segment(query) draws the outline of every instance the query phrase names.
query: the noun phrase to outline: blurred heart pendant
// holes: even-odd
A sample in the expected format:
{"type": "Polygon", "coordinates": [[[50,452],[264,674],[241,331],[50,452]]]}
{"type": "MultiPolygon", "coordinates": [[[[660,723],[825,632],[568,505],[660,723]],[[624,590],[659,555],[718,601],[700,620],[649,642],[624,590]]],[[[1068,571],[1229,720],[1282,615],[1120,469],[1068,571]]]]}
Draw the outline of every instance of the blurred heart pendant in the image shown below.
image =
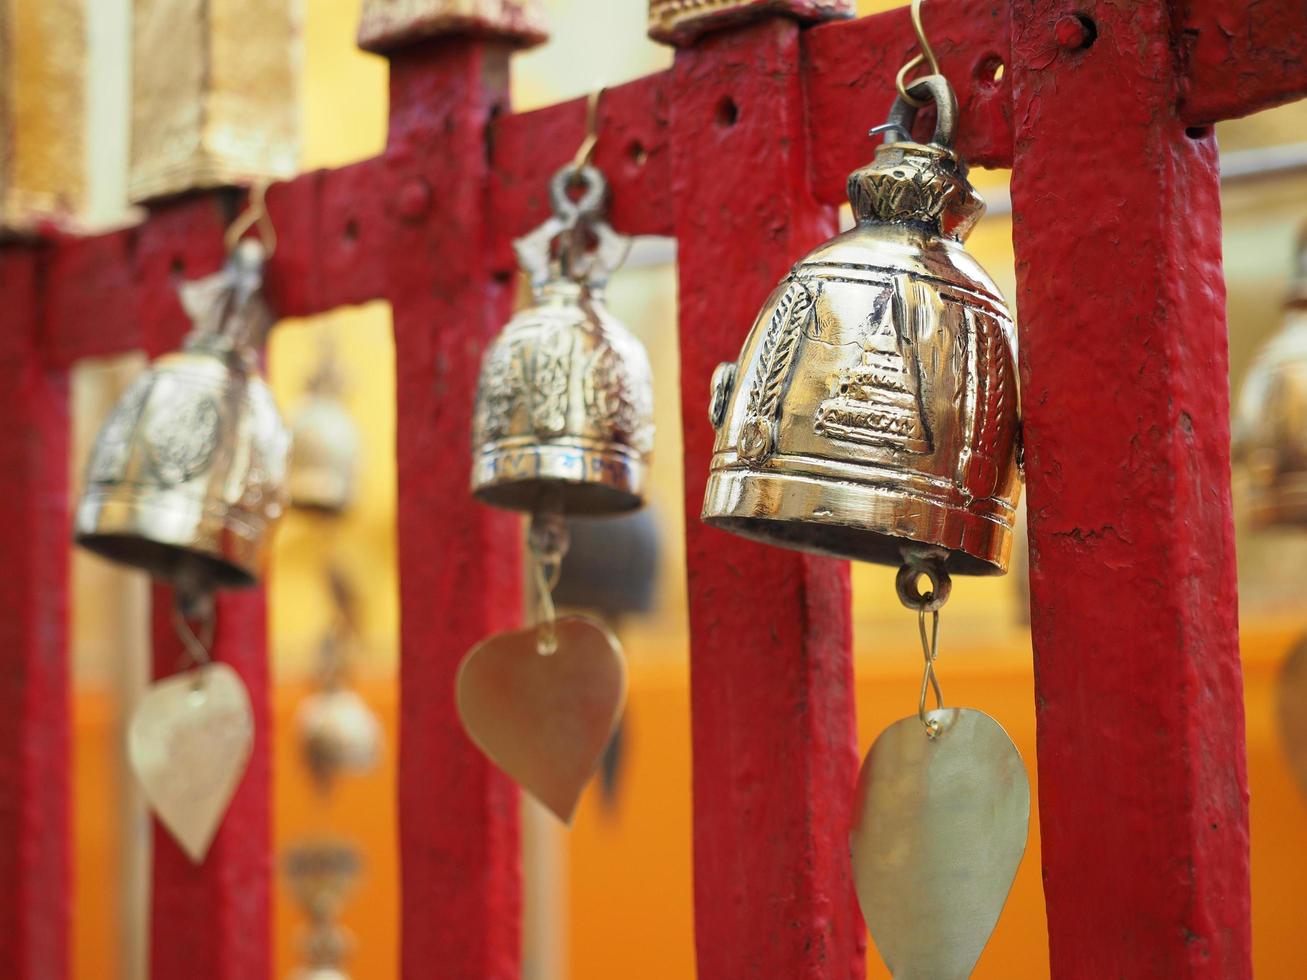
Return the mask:
{"type": "Polygon", "coordinates": [[[1026,847],[1030,805],[1029,780],[1017,749],[997,721],[979,710],[942,708],[925,713],[926,720],[939,723],[938,735],[930,738],[917,715],[897,721],[880,735],[864,762],[859,779],[851,847],[855,883],[861,910],[880,954],[896,980],[963,980],[970,975],[998,920],[1026,847]]]}
{"type": "Polygon", "coordinates": [[[539,652],[537,627],[492,636],[472,649],[461,663],[456,684],[457,709],[466,733],[490,760],[562,820],[569,825],[583,789],[592,776],[619,719],[627,690],[625,665],[616,638],[600,624],[582,617],[566,617],[556,621],[557,650],[547,655],[539,652]]]}
{"type": "Polygon", "coordinates": [[[129,761],[150,806],[166,829],[195,863],[202,862],[249,761],[253,743],[254,716],[246,688],[234,670],[225,664],[211,663],[178,674],[152,685],[140,700],[131,720],[128,735],[129,761]]]}

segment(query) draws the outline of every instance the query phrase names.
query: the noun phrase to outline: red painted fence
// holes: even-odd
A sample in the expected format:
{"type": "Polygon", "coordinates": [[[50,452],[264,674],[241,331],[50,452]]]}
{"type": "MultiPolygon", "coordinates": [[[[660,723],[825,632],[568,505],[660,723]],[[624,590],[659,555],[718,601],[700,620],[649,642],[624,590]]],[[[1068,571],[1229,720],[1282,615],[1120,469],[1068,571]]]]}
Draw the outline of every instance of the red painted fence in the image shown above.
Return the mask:
{"type": "MultiPolygon", "coordinates": [[[[1055,977],[1250,977],[1246,790],[1235,608],[1217,158],[1209,124],[1307,94],[1307,5],[1297,1],[932,0],[932,39],[963,106],[959,150],[974,164],[1012,168],[1029,504],[1043,862],[1055,977]]],[[[509,242],[546,217],[546,177],[571,157],[584,132],[583,100],[523,115],[506,114],[506,47],[492,40],[449,37],[398,47],[391,56],[391,136],[381,158],[279,184],[269,196],[281,240],[269,286],[282,316],[302,316],[381,297],[392,303],[397,349],[402,628],[400,788],[405,977],[510,978],[518,975],[516,792],[467,744],[452,711],[453,668],[470,643],[515,618],[518,557],[514,525],[467,497],[469,416],[480,351],[507,315],[516,273],[509,242]]],[[[858,978],[866,941],[847,873],[847,807],[855,772],[847,569],[842,564],[748,544],[687,520],[692,650],[697,945],[702,978],[858,978]]],[[[0,473],[11,512],[0,527],[0,880],[0,961],[16,980],[63,979],[68,968],[67,371],[77,358],[172,346],[183,324],[173,280],[214,270],[235,200],[228,191],[160,204],[138,228],[82,240],[58,234],[1,246],[0,473]]],[[[778,17],[706,35],[667,71],[609,91],[601,102],[596,160],[613,186],[612,224],[625,233],[674,235],[679,241],[686,509],[697,516],[711,442],[704,408],[711,366],[733,357],[758,305],[788,264],[832,230],[845,176],[873,152],[865,130],[886,115],[895,71],[913,48],[907,14],[903,11],[805,29],[778,17]]],[[[241,980],[269,975],[269,780],[266,733],[206,866],[195,870],[156,834],[152,959],[157,980],[241,980]]],[[[232,597],[215,653],[242,672],[263,721],[268,697],[261,596],[232,597]]],[[[172,668],[170,641],[158,630],[160,670],[172,668]]]]}

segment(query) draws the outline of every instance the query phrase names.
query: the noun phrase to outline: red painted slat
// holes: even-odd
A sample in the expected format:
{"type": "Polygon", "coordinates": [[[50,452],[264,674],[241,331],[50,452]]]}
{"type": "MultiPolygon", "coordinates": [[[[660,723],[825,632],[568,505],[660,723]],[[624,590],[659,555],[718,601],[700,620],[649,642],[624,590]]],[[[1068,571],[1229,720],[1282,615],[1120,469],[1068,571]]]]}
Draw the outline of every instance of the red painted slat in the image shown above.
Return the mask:
{"type": "Polygon", "coordinates": [[[1187,83],[1183,91],[1182,115],[1190,125],[1203,125],[1240,116],[1307,96],[1307,3],[1296,0],[1233,3],[1228,0],[1188,0],[1182,6],[1180,41],[1187,68],[1187,83]]]}
{"type": "Polygon", "coordinates": [[[456,717],[453,698],[455,670],[466,649],[490,633],[516,624],[521,608],[520,524],[513,516],[479,505],[469,495],[471,414],[482,349],[508,317],[515,282],[495,280],[490,269],[491,229],[499,218],[487,199],[490,174],[484,143],[486,123],[506,99],[494,80],[507,78],[506,52],[467,40],[406,47],[391,60],[391,119],[385,192],[391,202],[430,193],[429,211],[412,221],[396,220],[383,233],[396,341],[398,508],[401,616],[399,788],[402,867],[402,971],[407,979],[440,976],[508,980],[519,977],[518,791],[465,737],[456,717]]]}
{"type": "Polygon", "coordinates": [[[0,472],[10,513],[0,525],[0,554],[5,572],[0,598],[0,797],[0,960],[5,975],[20,980],[62,980],[67,975],[70,910],[69,705],[67,654],[68,522],[68,380],[65,372],[43,365],[35,345],[39,307],[37,266],[35,250],[0,247],[0,293],[4,298],[5,335],[0,360],[0,472]]]}
{"type": "MultiPolygon", "coordinates": [[[[672,235],[671,177],[667,125],[667,89],[670,74],[663,72],[603,91],[598,108],[599,137],[592,162],[604,172],[612,190],[609,221],[624,234],[672,235]]],[[[549,217],[548,182],[556,170],[574,157],[586,134],[587,99],[582,98],[535,111],[506,116],[491,125],[493,203],[500,221],[496,228],[496,260],[501,269],[516,269],[510,243],[549,217]]]]}
{"type": "MultiPolygon", "coordinates": [[[[806,31],[803,40],[814,192],[826,203],[844,204],[847,174],[869,161],[877,144],[866,136],[869,128],[884,122],[897,93],[893,83],[898,70],[915,52],[916,41],[906,7],[857,20],[829,23],[806,31]]],[[[943,70],[958,94],[961,112],[957,148],[971,166],[1008,167],[1011,162],[1012,131],[1009,76],[994,81],[995,70],[1009,60],[1008,0],[933,0],[923,7],[923,22],[943,70]]],[[[933,112],[922,112],[923,129],[933,118],[933,112]]]]}
{"type": "Polygon", "coordinates": [[[698,520],[714,437],[706,414],[710,376],[719,361],[734,360],[760,306],[792,262],[834,231],[834,211],[811,198],[803,123],[799,30],[792,21],[772,20],[735,33],[720,33],[677,55],[671,90],[673,196],[679,248],[680,343],[691,652],[696,940],[700,977],[848,978],[862,976],[866,938],[849,879],[848,834],[857,760],[853,721],[849,578],[847,564],[751,543],[704,525],[698,520]]]}
{"type": "MultiPolygon", "coordinates": [[[[234,668],[248,688],[254,712],[255,740],[250,763],[203,864],[195,866],[158,821],[154,821],[151,911],[150,976],[166,980],[259,980],[272,976],[270,891],[272,867],[269,679],[266,649],[266,615],[263,591],[255,589],[221,594],[219,598],[213,658],[234,668]]],[[[153,591],[154,676],[168,677],[189,664],[175,635],[171,620],[172,590],[158,585],[153,591]]]]}
{"type": "Polygon", "coordinates": [[[1078,32],[1057,30],[1062,0],[1015,0],[1012,19],[1015,144],[1013,191],[1031,556],[1032,626],[1036,658],[1040,810],[1052,972],[1057,978],[1240,978],[1250,976],[1247,795],[1230,482],[1226,331],[1217,154],[1211,135],[1191,138],[1178,111],[1169,4],[1160,0],[1082,5],[1096,21],[1097,40],[1084,51],[1060,46],[1078,32]],[[1101,124],[1085,125],[1086,106],[1101,124]]]}
{"type": "MultiPolygon", "coordinates": [[[[249,692],[255,715],[255,742],[249,766],[203,864],[196,867],[155,820],[150,923],[151,976],[192,980],[243,980],[270,976],[271,783],[266,613],[263,592],[251,590],[220,595],[213,657],[238,671],[249,692]]],[[[225,252],[223,234],[228,218],[216,196],[182,198],[153,210],[148,221],[135,230],[131,257],[135,287],[134,308],[140,344],[151,357],[176,349],[191,326],[180,305],[177,288],[182,281],[207,275],[221,266],[225,252]]],[[[168,677],[187,664],[171,625],[171,590],[158,586],[153,591],[153,660],[155,677],[168,677]]]]}

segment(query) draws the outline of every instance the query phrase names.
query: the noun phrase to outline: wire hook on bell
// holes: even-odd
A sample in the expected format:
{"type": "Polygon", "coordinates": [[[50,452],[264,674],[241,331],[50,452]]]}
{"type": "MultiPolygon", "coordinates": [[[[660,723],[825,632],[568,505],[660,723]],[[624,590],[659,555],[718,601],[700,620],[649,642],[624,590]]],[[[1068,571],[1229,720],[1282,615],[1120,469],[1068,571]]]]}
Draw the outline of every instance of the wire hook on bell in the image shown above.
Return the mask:
{"type": "Polygon", "coordinates": [[[234,253],[243,237],[252,229],[257,228],[264,252],[264,259],[270,258],[274,254],[277,244],[277,233],[266,204],[267,181],[259,180],[251,186],[246,209],[240,213],[224,233],[224,241],[228,255],[234,253]]]}
{"type": "Polygon", "coordinates": [[[908,75],[923,63],[929,64],[931,75],[942,75],[938,60],[925,32],[921,11],[923,0],[912,0],[910,14],[919,47],[918,53],[902,66],[896,75],[895,84],[900,97],[909,104],[920,109],[927,104],[927,100],[919,100],[909,93],[908,75]]]}

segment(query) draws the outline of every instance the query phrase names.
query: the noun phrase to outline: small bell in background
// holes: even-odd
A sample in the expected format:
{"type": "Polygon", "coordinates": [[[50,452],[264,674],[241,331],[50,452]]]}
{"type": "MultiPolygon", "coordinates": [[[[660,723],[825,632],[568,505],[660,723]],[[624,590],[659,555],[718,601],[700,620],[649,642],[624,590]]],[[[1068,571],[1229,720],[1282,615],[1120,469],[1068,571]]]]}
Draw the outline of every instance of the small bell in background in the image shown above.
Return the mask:
{"type": "Polygon", "coordinates": [[[291,974],[292,980],[351,980],[344,966],[354,948],[353,937],[337,922],[346,899],[358,880],[362,862],[356,849],[347,842],[324,840],[299,844],[288,852],[284,865],[284,872],[295,898],[309,922],[309,929],[302,946],[305,965],[291,974]]]}
{"type": "Polygon", "coordinates": [[[652,379],[644,347],[603,307],[603,287],[610,273],[624,260],[630,242],[604,221],[607,181],[587,161],[594,144],[595,96],[590,102],[590,135],[575,162],[557,171],[549,187],[554,214],[542,227],[516,243],[519,260],[533,285],[534,303],[511,320],[485,354],[474,413],[472,491],[484,503],[530,513],[529,552],[541,615],[535,627],[488,638],[467,654],[458,673],[455,700],[466,732],[488,757],[563,821],[567,823],[619,720],[626,689],[625,666],[617,640],[602,624],[581,616],[556,619],[552,595],[569,542],[565,517],[596,517],[627,512],[642,506],[652,435],[652,379]]]}
{"type": "Polygon", "coordinates": [[[709,413],[717,435],[703,509],[705,522],[753,539],[813,552],[899,566],[897,593],[917,615],[925,663],[916,713],[893,724],[877,738],[860,772],[851,841],[854,878],[860,906],[879,951],[895,976],[940,979],[968,976],[997,922],[1026,846],[1030,803],[1029,783],[1020,755],[997,721],[977,709],[945,708],[935,670],[940,609],[949,597],[952,574],[991,575],[1006,571],[1020,490],[1018,394],[1012,316],[993,282],[961,245],[985,209],[952,145],[959,117],[955,94],[938,69],[920,23],[920,0],[911,9],[922,50],[935,72],[905,87],[903,79],[923,58],[919,55],[899,73],[899,96],[880,132],[887,134],[872,163],[850,175],[848,185],[856,226],[801,258],[764,306],[736,363],[722,364],[714,376],[709,413]],[[911,138],[917,110],[930,101],[937,111],[934,138],[925,144],[911,138]]]}
{"type": "Polygon", "coordinates": [[[253,743],[253,716],[246,688],[232,668],[209,660],[214,628],[213,589],[253,586],[259,578],[268,535],[285,508],[284,478],[290,438],[259,368],[259,348],[274,318],[263,299],[263,269],[275,241],[259,189],[248,211],[228,230],[228,260],[219,273],[181,286],[181,303],[194,325],[180,351],[159,357],[124,394],[103,426],[92,451],[74,521],[75,542],[96,554],[173,584],[177,599],[173,620],[191,667],[151,686],[138,703],[129,726],[129,761],[154,812],[194,862],[201,862],[247,764],[253,743]],[[263,232],[263,241],[242,238],[256,221],[263,232]]]}
{"type": "MultiPolygon", "coordinates": [[[[1243,471],[1243,508],[1250,526],[1258,531],[1307,532],[1307,225],[1303,225],[1298,237],[1294,279],[1286,296],[1282,327],[1258,352],[1245,379],[1235,413],[1233,429],[1233,463],[1243,471]]],[[[1286,756],[1301,789],[1307,796],[1307,637],[1302,637],[1289,652],[1277,676],[1277,727],[1286,756]]],[[[1272,545],[1284,565],[1292,561],[1296,552],[1277,543],[1272,545]]],[[[1290,581],[1302,581],[1306,570],[1285,569],[1290,581]]]]}
{"type": "Polygon", "coordinates": [[[1245,470],[1247,481],[1246,513],[1252,526],[1307,529],[1307,225],[1299,235],[1295,279],[1286,298],[1283,323],[1280,329],[1259,351],[1245,379],[1235,415],[1233,439],[1234,461],[1245,470]]]}
{"type": "Polygon", "coordinates": [[[337,515],[348,509],[354,498],[355,477],[360,446],[359,432],[342,399],[344,382],[331,341],[327,338],[323,343],[319,366],[309,381],[306,394],[292,415],[292,451],[287,482],[291,505],[299,509],[337,515]]]}
{"type": "Polygon", "coordinates": [[[350,685],[351,651],[357,641],[354,590],[341,569],[332,569],[328,576],[335,612],[334,622],[322,640],[317,689],[304,700],[297,713],[296,724],[302,754],[320,792],[327,793],[341,774],[362,774],[372,771],[379,764],[383,741],[380,721],[364,699],[350,685]]]}

